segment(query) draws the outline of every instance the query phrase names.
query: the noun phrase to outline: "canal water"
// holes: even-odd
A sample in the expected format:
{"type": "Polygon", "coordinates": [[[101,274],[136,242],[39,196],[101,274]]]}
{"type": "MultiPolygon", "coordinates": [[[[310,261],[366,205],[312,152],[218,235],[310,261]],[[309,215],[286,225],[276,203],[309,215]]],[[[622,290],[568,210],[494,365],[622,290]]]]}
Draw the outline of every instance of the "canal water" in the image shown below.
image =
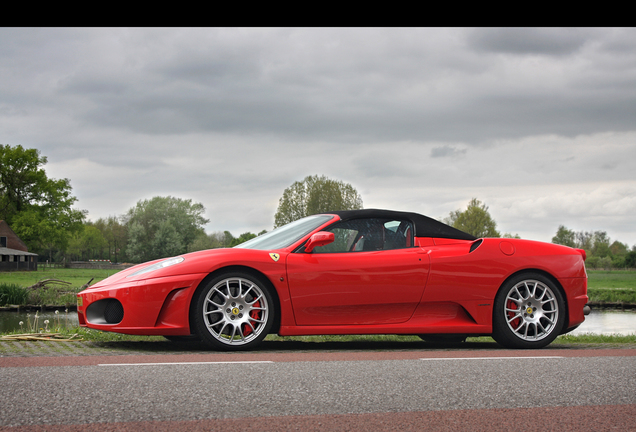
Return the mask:
{"type": "Polygon", "coordinates": [[[35,310],[28,312],[22,311],[18,312],[12,311],[4,311],[0,312],[0,333],[4,333],[14,331],[22,331],[26,333],[36,328],[36,332],[46,327],[45,321],[49,320],[48,327],[49,330],[56,327],[67,328],[74,328],[79,325],[76,311],[69,311],[66,314],[65,309],[61,308],[56,315],[55,311],[37,312],[37,324],[36,321],[36,314],[35,310]]]}
{"type": "MultiPolygon", "coordinates": [[[[636,334],[636,311],[605,311],[593,310],[591,314],[587,316],[585,322],[570,334],[575,335],[589,333],[602,334],[607,335],[612,334],[625,335],[636,334]]],[[[30,328],[34,328],[35,311],[28,312],[2,311],[0,314],[0,333],[22,330],[27,333],[30,328]]],[[[54,311],[38,312],[38,320],[37,324],[38,330],[45,328],[45,320],[49,320],[48,329],[60,326],[73,328],[78,326],[77,312],[73,311],[66,313],[64,309],[60,309],[56,315],[54,311]]]]}
{"type": "Polygon", "coordinates": [[[605,311],[594,310],[586,317],[585,321],[575,330],[569,334],[575,335],[588,333],[592,333],[606,335],[614,334],[621,335],[629,335],[636,334],[636,311],[605,311]]]}

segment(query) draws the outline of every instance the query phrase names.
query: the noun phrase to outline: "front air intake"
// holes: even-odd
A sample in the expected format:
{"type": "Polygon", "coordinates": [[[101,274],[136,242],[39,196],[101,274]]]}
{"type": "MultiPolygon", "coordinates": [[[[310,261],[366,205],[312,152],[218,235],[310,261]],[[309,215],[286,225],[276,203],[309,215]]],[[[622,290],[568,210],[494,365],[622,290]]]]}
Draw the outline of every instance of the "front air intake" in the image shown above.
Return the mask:
{"type": "Polygon", "coordinates": [[[104,313],[104,318],[108,324],[116,324],[122,321],[124,312],[122,304],[116,300],[112,300],[107,303],[104,313]]]}
{"type": "Polygon", "coordinates": [[[124,312],[122,304],[116,299],[103,299],[90,304],[86,309],[86,320],[92,324],[118,324],[123,320],[124,312]]]}

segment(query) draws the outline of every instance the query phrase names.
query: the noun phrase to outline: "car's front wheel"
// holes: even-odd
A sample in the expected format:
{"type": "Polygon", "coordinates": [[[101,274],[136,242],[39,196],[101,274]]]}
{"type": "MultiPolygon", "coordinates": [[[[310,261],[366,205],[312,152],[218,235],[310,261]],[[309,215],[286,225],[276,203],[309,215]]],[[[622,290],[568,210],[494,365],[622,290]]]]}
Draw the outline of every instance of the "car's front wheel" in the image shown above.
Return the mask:
{"type": "Polygon", "coordinates": [[[560,334],[565,318],[565,306],[562,294],[553,282],[543,275],[536,273],[526,273],[514,277],[503,285],[495,299],[493,313],[493,338],[500,344],[509,348],[541,348],[547,346],[560,334]]]}
{"type": "Polygon", "coordinates": [[[195,331],[202,341],[216,349],[227,350],[243,350],[252,348],[263,340],[271,328],[274,317],[274,301],[270,292],[269,284],[260,278],[248,273],[237,272],[223,274],[213,279],[197,292],[191,312],[195,331]]]}

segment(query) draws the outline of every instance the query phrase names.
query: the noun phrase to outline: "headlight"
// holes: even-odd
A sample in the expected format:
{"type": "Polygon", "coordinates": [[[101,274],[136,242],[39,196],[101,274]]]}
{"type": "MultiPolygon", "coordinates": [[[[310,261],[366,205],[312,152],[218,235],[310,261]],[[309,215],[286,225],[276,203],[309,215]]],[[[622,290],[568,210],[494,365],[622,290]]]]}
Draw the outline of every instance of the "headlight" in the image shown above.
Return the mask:
{"type": "Polygon", "coordinates": [[[146,273],[161,269],[180,263],[184,261],[184,257],[173,257],[143,268],[127,276],[128,278],[140,275],[146,273]]]}

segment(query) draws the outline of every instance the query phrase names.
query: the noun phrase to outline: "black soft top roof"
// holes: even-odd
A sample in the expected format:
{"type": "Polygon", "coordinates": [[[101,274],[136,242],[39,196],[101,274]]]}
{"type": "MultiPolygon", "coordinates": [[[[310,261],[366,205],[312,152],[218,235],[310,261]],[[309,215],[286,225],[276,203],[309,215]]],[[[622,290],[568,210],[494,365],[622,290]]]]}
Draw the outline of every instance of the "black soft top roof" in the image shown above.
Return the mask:
{"type": "Polygon", "coordinates": [[[476,240],[476,237],[431,218],[417,213],[377,209],[364,209],[362,210],[334,211],[325,213],[338,215],[342,220],[346,220],[362,218],[379,218],[386,219],[407,220],[413,223],[415,231],[414,235],[418,237],[430,237],[469,240],[476,240]]]}

